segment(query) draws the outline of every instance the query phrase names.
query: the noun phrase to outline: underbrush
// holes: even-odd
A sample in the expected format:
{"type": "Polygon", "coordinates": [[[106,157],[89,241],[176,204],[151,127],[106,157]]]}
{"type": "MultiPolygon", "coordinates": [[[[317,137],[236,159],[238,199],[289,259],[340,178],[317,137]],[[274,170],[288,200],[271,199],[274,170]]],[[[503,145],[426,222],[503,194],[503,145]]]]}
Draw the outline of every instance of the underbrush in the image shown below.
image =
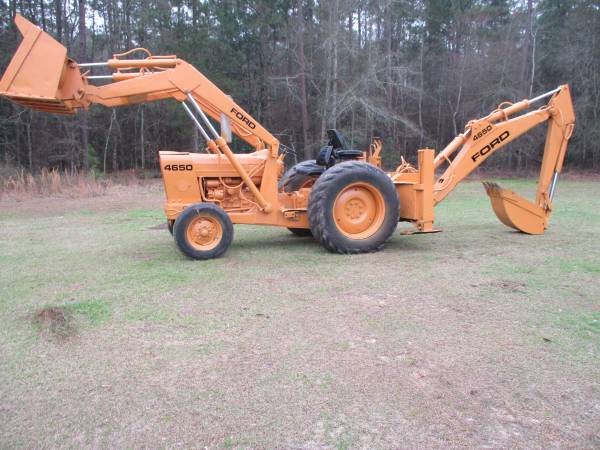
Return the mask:
{"type": "Polygon", "coordinates": [[[141,174],[134,171],[125,171],[109,176],[99,175],[94,172],[87,172],[79,170],[73,170],[43,169],[35,174],[20,168],[15,168],[3,165],[0,169],[0,197],[6,197],[21,200],[38,197],[66,197],[73,198],[103,196],[112,185],[133,185],[141,183],[145,177],[143,173],[141,174]]]}

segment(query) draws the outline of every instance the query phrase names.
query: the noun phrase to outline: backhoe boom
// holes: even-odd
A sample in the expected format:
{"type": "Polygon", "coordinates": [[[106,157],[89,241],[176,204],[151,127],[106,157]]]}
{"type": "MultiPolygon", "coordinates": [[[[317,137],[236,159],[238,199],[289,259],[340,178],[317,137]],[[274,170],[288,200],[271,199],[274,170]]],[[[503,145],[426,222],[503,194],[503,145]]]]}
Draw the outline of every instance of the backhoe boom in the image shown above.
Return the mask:
{"type": "MultiPolygon", "coordinates": [[[[552,198],[558,175],[561,171],[568,142],[574,129],[575,117],[570,93],[568,85],[564,85],[531,100],[524,100],[513,104],[506,102],[486,117],[468,122],[464,132],[453,139],[433,160],[433,168],[440,169],[446,164],[445,172],[433,183],[433,205],[423,204],[422,209],[429,212],[430,219],[416,218],[419,231],[434,231],[432,227],[432,207],[439,203],[466,177],[496,152],[542,123],[548,122],[548,127],[535,203],[530,202],[511,191],[503,190],[493,183],[485,183],[486,190],[492,201],[494,211],[502,222],[518,230],[531,234],[542,234],[547,227],[550,214],[552,210],[552,198]],[[533,104],[547,97],[551,97],[547,104],[533,111],[514,117],[510,117],[527,109],[533,104]]],[[[402,183],[402,176],[392,175],[397,183],[402,183]]],[[[408,217],[414,219],[414,213],[408,217]]]]}

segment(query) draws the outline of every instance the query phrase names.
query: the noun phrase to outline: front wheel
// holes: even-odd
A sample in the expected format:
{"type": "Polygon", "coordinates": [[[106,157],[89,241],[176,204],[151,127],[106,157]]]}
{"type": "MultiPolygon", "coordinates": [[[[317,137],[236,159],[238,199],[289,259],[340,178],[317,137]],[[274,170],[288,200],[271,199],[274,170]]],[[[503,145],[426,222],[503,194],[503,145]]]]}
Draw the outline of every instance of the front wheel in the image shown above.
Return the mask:
{"type": "Polygon", "coordinates": [[[215,258],[223,254],[229,247],[233,239],[233,225],[227,213],[219,206],[209,203],[199,203],[187,207],[176,219],[174,225],[174,237],[177,245],[182,252],[191,258],[201,260],[215,258]]]}
{"type": "Polygon", "coordinates": [[[363,253],[380,249],[395,230],[399,219],[399,199],[395,188],[391,180],[382,170],[368,163],[357,161],[347,161],[335,165],[317,179],[310,194],[308,205],[308,217],[313,236],[329,250],[340,253],[363,253]]]}
{"type": "Polygon", "coordinates": [[[299,189],[311,187],[322,171],[323,170],[314,170],[317,166],[315,160],[308,160],[298,163],[292,167],[283,174],[278,183],[278,187],[279,191],[288,193],[299,190],[299,189]]]}

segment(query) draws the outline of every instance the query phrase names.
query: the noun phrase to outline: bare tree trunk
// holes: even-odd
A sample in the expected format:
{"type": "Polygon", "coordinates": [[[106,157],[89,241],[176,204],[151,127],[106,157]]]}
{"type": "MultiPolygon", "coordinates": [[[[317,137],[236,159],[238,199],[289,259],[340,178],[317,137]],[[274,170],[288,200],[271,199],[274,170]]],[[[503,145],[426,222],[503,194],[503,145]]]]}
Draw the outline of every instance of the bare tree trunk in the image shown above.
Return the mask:
{"type": "Polygon", "coordinates": [[[30,172],[31,172],[33,167],[32,160],[32,148],[31,127],[32,113],[30,109],[29,111],[29,119],[26,125],[27,146],[28,148],[28,167],[30,172]]]}
{"type": "Polygon", "coordinates": [[[393,93],[392,82],[392,26],[393,28],[392,19],[392,9],[390,4],[388,3],[385,7],[384,29],[385,47],[387,86],[387,106],[390,112],[392,108],[393,93]]]}
{"type": "MultiPolygon", "coordinates": [[[[364,24],[365,28],[364,33],[365,47],[367,54],[367,70],[371,72],[373,65],[373,57],[372,34],[371,18],[369,16],[368,12],[365,12],[364,24]]],[[[368,109],[366,109],[365,129],[368,138],[372,138],[373,128],[373,117],[372,112],[368,109]]],[[[370,88],[371,84],[367,82],[366,89],[366,99],[370,98],[370,88]]]]}
{"type": "Polygon", "coordinates": [[[359,6],[357,13],[357,22],[358,36],[357,34],[358,42],[358,47],[361,48],[362,46],[362,23],[361,19],[362,15],[362,8],[359,6]]]}
{"type": "Polygon", "coordinates": [[[113,143],[112,162],[112,168],[113,172],[118,170],[118,166],[117,149],[117,144],[115,143],[113,143]]]}
{"type": "Polygon", "coordinates": [[[533,93],[533,87],[535,76],[536,63],[535,59],[536,55],[536,38],[537,32],[532,32],[533,40],[532,46],[531,67],[531,74],[529,86],[529,98],[531,98],[533,93]]]}
{"type": "Polygon", "coordinates": [[[337,128],[337,118],[338,114],[337,110],[338,96],[337,97],[338,91],[338,47],[337,42],[334,42],[333,47],[332,87],[332,102],[331,119],[330,123],[333,128],[337,128]]]}
{"type": "Polygon", "coordinates": [[[113,125],[116,120],[116,109],[112,109],[111,117],[105,143],[103,155],[103,173],[106,173],[107,156],[108,148],[109,143],[113,126],[113,125]]]}
{"type": "Polygon", "coordinates": [[[331,121],[333,128],[337,128],[337,110],[338,76],[338,43],[339,17],[339,0],[333,0],[333,13],[331,19],[331,24],[333,28],[333,46],[332,91],[332,119],[331,121]]]}
{"type": "Polygon", "coordinates": [[[55,13],[56,27],[56,31],[57,37],[59,41],[62,41],[63,37],[62,18],[62,4],[61,0],[54,0],[55,13]]]}
{"type": "Polygon", "coordinates": [[[321,127],[320,138],[322,142],[325,138],[325,134],[327,125],[328,111],[328,107],[330,99],[331,73],[331,69],[329,64],[327,61],[326,66],[325,93],[323,101],[322,113],[321,122],[321,127]]]}
{"type": "Polygon", "coordinates": [[[194,0],[191,1],[192,7],[192,25],[194,29],[197,27],[198,19],[198,2],[194,0]]]}
{"type": "MultiPolygon", "coordinates": [[[[20,126],[21,120],[19,115],[17,115],[17,118],[15,122],[15,132],[16,148],[16,152],[15,157],[17,165],[18,167],[21,163],[21,137],[20,126]]],[[[13,108],[16,109],[16,107],[13,108]]]]}
{"type": "Polygon", "coordinates": [[[436,142],[436,148],[440,149],[443,136],[442,135],[442,96],[441,87],[438,87],[438,105],[437,118],[436,137],[437,135],[436,142]]]}
{"type": "MultiPolygon", "coordinates": [[[[113,141],[112,162],[112,168],[113,172],[118,170],[119,167],[118,162],[118,144],[119,140],[115,139],[113,141]]],[[[115,123],[117,133],[120,138],[122,138],[122,135],[120,126],[119,121],[116,120],[115,123]]]]}
{"type": "MultiPolygon", "coordinates": [[[[15,19],[14,18],[17,12],[17,7],[16,0],[10,0],[9,3],[9,12],[11,17],[11,21],[15,19]]],[[[15,32],[16,34],[16,29],[15,32]]]]}
{"type": "Polygon", "coordinates": [[[141,105],[140,108],[141,123],[140,124],[140,148],[141,166],[142,170],[145,169],[145,152],[144,131],[144,105],[141,105]]]}
{"type": "MultiPolygon", "coordinates": [[[[85,18],[86,14],[85,0],[78,0],[78,20],[79,42],[79,61],[84,63],[86,55],[86,25],[85,18]]],[[[89,164],[88,151],[89,143],[88,120],[87,111],[83,110],[80,114],[81,145],[82,160],[82,164],[85,171],[89,170],[89,164]]]]}
{"type": "MultiPolygon", "coordinates": [[[[391,2],[387,2],[384,7],[384,13],[383,32],[385,43],[386,80],[386,98],[387,114],[392,114],[393,108],[394,93],[393,84],[393,75],[392,70],[393,66],[392,62],[392,38],[393,26],[391,2]]],[[[395,130],[396,126],[395,121],[391,120],[388,123],[388,135],[395,140],[395,130]]],[[[406,148],[403,149],[405,152],[406,148]]]]}
{"type": "Polygon", "coordinates": [[[42,27],[43,30],[46,31],[46,24],[45,9],[45,5],[44,0],[40,0],[39,2],[40,6],[40,10],[42,27]]]}
{"type": "Polygon", "coordinates": [[[533,23],[534,19],[533,12],[533,0],[527,0],[527,15],[528,19],[527,30],[525,34],[525,39],[523,47],[523,55],[521,79],[524,85],[528,85],[528,74],[529,62],[531,50],[531,44],[533,36],[533,23]]]}
{"type": "Polygon", "coordinates": [[[466,62],[466,52],[462,57],[462,62],[460,71],[459,76],[459,80],[458,93],[455,108],[452,116],[454,135],[457,135],[458,133],[457,117],[460,107],[462,96],[463,83],[465,66],[466,62]]]}
{"type": "Polygon", "coordinates": [[[309,129],[307,100],[306,89],[306,64],[304,48],[304,25],[303,0],[298,0],[297,5],[298,22],[297,27],[298,52],[299,68],[299,80],[300,100],[302,125],[303,147],[303,156],[305,160],[311,159],[312,155],[311,146],[309,140],[309,129]]]}
{"type": "Polygon", "coordinates": [[[423,147],[424,134],[423,123],[423,101],[424,79],[424,36],[421,42],[420,55],[420,84],[418,102],[418,107],[419,133],[419,148],[423,147]]]}

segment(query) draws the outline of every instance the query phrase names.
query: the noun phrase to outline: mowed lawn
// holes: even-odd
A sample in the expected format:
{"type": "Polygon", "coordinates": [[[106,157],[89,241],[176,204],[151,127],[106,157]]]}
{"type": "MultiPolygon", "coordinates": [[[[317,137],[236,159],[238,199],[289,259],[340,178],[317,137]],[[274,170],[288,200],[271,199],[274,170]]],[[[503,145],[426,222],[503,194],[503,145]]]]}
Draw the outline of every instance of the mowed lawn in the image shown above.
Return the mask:
{"type": "MultiPolygon", "coordinates": [[[[381,253],[352,256],[332,255],[308,238],[297,238],[284,229],[236,225],[233,245],[223,258],[202,262],[188,260],[178,251],[164,224],[161,185],[111,189],[106,196],[87,199],[42,199],[0,202],[0,448],[380,448],[600,448],[600,181],[560,181],[557,189],[555,213],[545,236],[528,236],[509,230],[496,219],[480,182],[465,183],[435,210],[442,234],[401,236],[410,227],[403,223],[381,253]]],[[[534,181],[499,180],[502,185],[532,197],[534,181]]]]}

